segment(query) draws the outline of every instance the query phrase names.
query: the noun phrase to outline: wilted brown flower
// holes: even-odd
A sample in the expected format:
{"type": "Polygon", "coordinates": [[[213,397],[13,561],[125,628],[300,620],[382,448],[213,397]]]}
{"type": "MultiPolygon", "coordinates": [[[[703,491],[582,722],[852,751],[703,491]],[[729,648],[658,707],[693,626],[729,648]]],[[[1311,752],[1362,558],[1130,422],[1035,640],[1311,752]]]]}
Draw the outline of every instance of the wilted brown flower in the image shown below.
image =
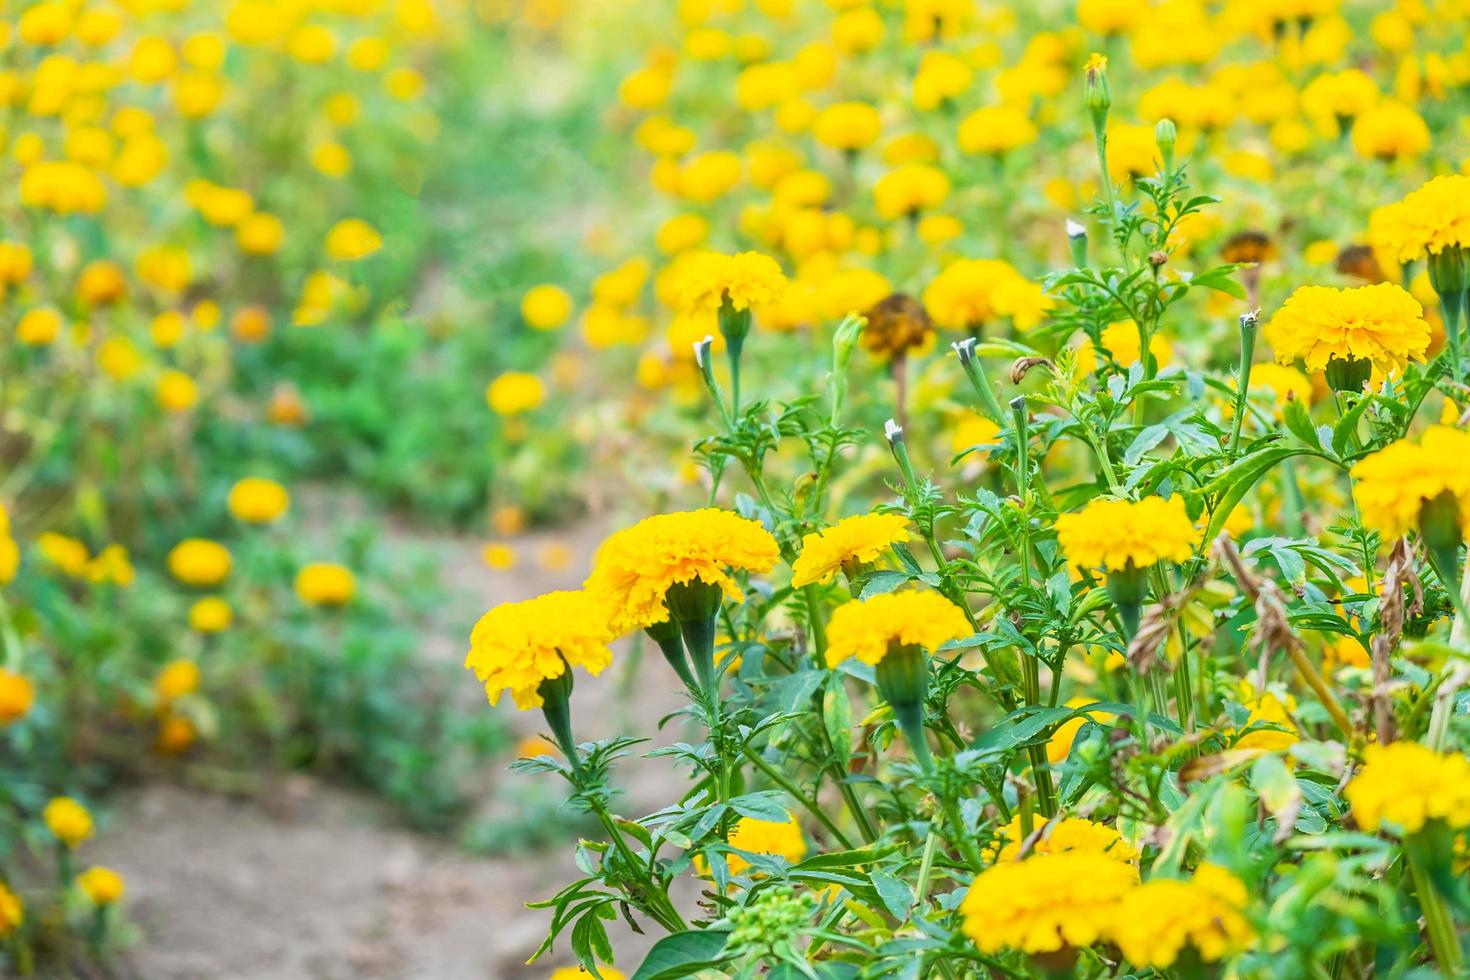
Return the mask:
{"type": "Polygon", "coordinates": [[[887,359],[898,359],[912,350],[926,347],[934,338],[934,326],[922,303],[907,294],[895,293],[878,302],[865,315],[867,322],[861,336],[862,347],[875,355],[887,359]]]}

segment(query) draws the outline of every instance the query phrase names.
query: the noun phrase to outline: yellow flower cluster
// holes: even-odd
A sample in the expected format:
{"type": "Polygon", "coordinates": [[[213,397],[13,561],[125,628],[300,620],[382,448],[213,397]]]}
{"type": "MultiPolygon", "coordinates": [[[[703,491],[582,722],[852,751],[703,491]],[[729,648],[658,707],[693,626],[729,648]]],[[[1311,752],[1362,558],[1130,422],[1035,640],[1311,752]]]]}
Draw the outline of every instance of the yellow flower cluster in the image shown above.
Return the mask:
{"type": "Polygon", "coordinates": [[[10,937],[24,925],[24,906],[19,896],[2,882],[0,882],[0,938],[10,937]]]}
{"type": "Polygon", "coordinates": [[[664,598],[672,585],[697,581],[720,586],[731,600],[743,598],[731,570],[764,573],[772,568],[780,554],[776,541],[759,523],[722,509],[707,509],[653,516],[610,536],[601,546],[586,587],[608,600],[613,628],[617,634],[667,621],[669,615],[664,598]]]}
{"type": "Polygon", "coordinates": [[[82,892],[94,905],[105,906],[114,904],[121,899],[125,891],[125,883],[121,875],[109,868],[102,866],[92,866],[77,876],[77,885],[82,892]]]}
{"type": "Polygon", "coordinates": [[[485,688],[491,705],[497,703],[502,693],[509,690],[519,710],[541,707],[543,699],[538,689],[543,681],[556,679],[571,667],[582,667],[595,676],[609,665],[613,657],[608,645],[614,635],[609,626],[610,610],[599,596],[585,591],[557,591],[519,602],[501,604],[487,612],[474,626],[465,666],[473,671],[485,688]]]}
{"type": "Polygon", "coordinates": [[[42,813],[43,820],[51,834],[66,847],[72,849],[92,837],[94,830],[93,818],[89,810],[80,803],[69,797],[57,797],[48,802],[42,813]]]}
{"type": "Polygon", "coordinates": [[[1155,878],[1132,889],[1123,897],[1111,935],[1127,959],[1135,966],[1163,969],[1173,965],[1185,947],[1192,947],[1205,962],[1214,962],[1247,947],[1256,933],[1243,912],[1249,900],[1245,884],[1229,871],[1215,864],[1203,863],[1188,880],[1155,878]]]}
{"type": "Polygon", "coordinates": [[[804,536],[800,555],[793,564],[792,586],[800,587],[813,583],[827,584],[841,570],[850,566],[858,566],[876,562],[893,544],[908,540],[907,519],[901,514],[866,514],[846,518],[829,528],[804,536]]]}
{"type": "Polygon", "coordinates": [[[947,642],[969,635],[972,629],[966,616],[953,602],[934,592],[910,590],[873,596],[865,600],[845,603],[834,610],[828,629],[827,663],[831,668],[852,657],[866,664],[877,664],[887,655],[890,645],[917,646],[931,653],[947,642]]]}
{"type": "Polygon", "coordinates": [[[1266,326],[1265,336],[1283,365],[1300,359],[1311,373],[1326,369],[1329,359],[1368,361],[1383,373],[1402,369],[1409,360],[1423,361],[1431,333],[1419,302],[1403,288],[1390,283],[1376,283],[1358,287],[1340,288],[1307,285],[1296,289],[1266,326]]]}
{"type": "Polygon", "coordinates": [[[1188,518],[1182,497],[1176,496],[1170,498],[1150,497],[1137,501],[1099,499],[1091,501],[1079,513],[1059,515],[1056,522],[1058,541],[1071,563],[1079,567],[1120,571],[1131,563],[1136,568],[1145,568],[1161,560],[1186,561],[1200,541],[1201,533],[1188,518]]]}
{"type": "Polygon", "coordinates": [[[356,579],[351,570],[342,565],[334,563],[317,562],[304,565],[298,572],[294,584],[295,593],[306,605],[332,607],[345,605],[352,600],[356,592],[356,579]]]}
{"type": "Polygon", "coordinates": [[[1470,433],[1450,426],[1436,425],[1427,429],[1419,440],[1401,439],[1366,457],[1353,466],[1351,474],[1355,481],[1353,492],[1364,524],[1390,539],[1397,538],[1419,528],[1421,510],[1425,503],[1448,493],[1458,506],[1462,530],[1470,533],[1470,433]]]}
{"type": "Polygon", "coordinates": [[[4,668],[0,668],[0,728],[10,725],[27,715],[34,703],[35,697],[34,685],[23,675],[4,668]]]}
{"type": "Polygon", "coordinates": [[[271,479],[249,477],[240,480],[232,486],[227,499],[227,506],[234,517],[246,523],[262,524],[274,521],[284,514],[289,507],[289,494],[283,485],[271,479]]]}
{"type": "Polygon", "coordinates": [[[1470,826],[1470,760],[1457,750],[1442,754],[1419,743],[1400,741],[1385,745],[1370,745],[1364,752],[1364,765],[1345,788],[1344,793],[1357,823],[1365,830],[1374,831],[1385,825],[1407,834],[1418,833],[1429,821],[1440,821],[1455,829],[1470,826]]]}
{"type": "Polygon", "coordinates": [[[678,280],[674,287],[680,308],[687,313],[718,311],[727,300],[734,310],[744,310],[769,306],[780,300],[787,286],[786,278],[774,259],[755,251],[729,255],[713,252],[701,252],[689,256],[677,266],[678,280]]]}

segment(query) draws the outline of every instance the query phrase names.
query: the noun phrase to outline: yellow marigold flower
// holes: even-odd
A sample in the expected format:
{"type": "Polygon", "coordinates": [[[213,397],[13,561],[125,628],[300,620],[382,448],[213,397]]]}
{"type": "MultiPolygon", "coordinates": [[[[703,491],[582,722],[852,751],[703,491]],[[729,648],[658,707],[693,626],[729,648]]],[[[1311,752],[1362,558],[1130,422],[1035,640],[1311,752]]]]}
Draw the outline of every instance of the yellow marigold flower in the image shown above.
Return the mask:
{"type": "Polygon", "coordinates": [[[79,540],[56,532],[44,532],[36,537],[36,546],[45,561],[72,578],[82,578],[86,573],[90,557],[87,546],[79,540]]]}
{"type": "Polygon", "coordinates": [[[16,327],[15,334],[18,343],[28,346],[46,346],[54,342],[62,329],[62,320],[60,315],[54,308],[42,307],[29,310],[21,317],[16,327]]]}
{"type": "MultiPolygon", "coordinates": [[[[552,971],[549,980],[592,980],[592,974],[582,967],[561,967],[552,971]]],[[[614,968],[599,964],[598,970],[604,980],[626,980],[626,975],[614,968]]]]}
{"type": "Polygon", "coordinates": [[[333,607],[345,605],[353,599],[356,591],[356,579],[351,570],[340,564],[319,562],[306,564],[298,572],[294,584],[295,593],[306,605],[333,607]]]}
{"type": "Polygon", "coordinates": [[[262,342],[270,335],[272,328],[272,319],[270,311],[265,307],[257,305],[251,305],[239,308],[230,319],[230,334],[242,343],[253,344],[262,342]]]}
{"type": "Polygon", "coordinates": [[[1122,902],[1112,934],[1127,960],[1138,967],[1166,968],[1174,964],[1185,947],[1193,948],[1204,962],[1214,962],[1248,947],[1255,933],[1244,912],[1249,897],[1245,884],[1230,871],[1210,863],[1202,863],[1189,880],[1155,878],[1127,892],[1122,902]]]}
{"type": "Polygon", "coordinates": [[[94,831],[93,819],[87,808],[77,801],[69,797],[55,797],[43,809],[42,817],[49,831],[67,848],[74,848],[92,836],[94,831]]]}
{"type": "Polygon", "coordinates": [[[188,411],[197,403],[199,395],[197,384],[189,375],[179,370],[171,369],[162,372],[158,378],[155,393],[158,404],[167,411],[177,413],[188,411]]]}
{"type": "Polygon", "coordinates": [[[105,374],[116,380],[126,380],[136,374],[142,367],[142,358],[135,345],[125,336],[112,336],[104,340],[97,348],[96,358],[98,365],[105,374]]]}
{"type": "Polygon", "coordinates": [[[877,595],[865,600],[845,603],[834,611],[828,627],[827,664],[833,668],[850,657],[875,666],[889,653],[890,646],[919,647],[932,653],[946,642],[970,635],[972,629],[965,615],[955,604],[937,593],[925,591],[904,591],[877,595]]]}
{"type": "Polygon", "coordinates": [[[831,148],[845,151],[854,152],[872,144],[880,137],[882,127],[879,113],[873,106],[862,102],[845,102],[835,104],[824,109],[817,115],[813,123],[813,135],[818,143],[831,148]]]}
{"type": "Polygon", "coordinates": [[[857,571],[857,567],[875,562],[896,543],[908,540],[907,518],[898,514],[868,514],[849,517],[828,528],[804,536],[800,555],[793,564],[792,587],[801,587],[814,582],[824,584],[831,581],[839,570],[857,571]]]}
{"type": "Polygon", "coordinates": [[[189,660],[174,660],[165,665],[155,678],[154,687],[155,695],[160,703],[165,704],[193,693],[199,688],[201,673],[198,664],[189,660]]]}
{"type": "MultiPolygon", "coordinates": [[[[769,821],[743,816],[729,834],[728,843],[732,848],[753,854],[780,856],[792,863],[800,862],[807,854],[808,847],[797,820],[789,815],[787,821],[769,821]]],[[[738,855],[727,855],[728,869],[734,875],[749,867],[749,862],[738,855]]]]}
{"type": "Polygon", "coordinates": [[[756,252],[746,252],[730,255],[713,252],[701,252],[687,257],[679,264],[679,277],[674,287],[679,309],[687,314],[718,311],[726,301],[737,311],[771,305],[780,299],[788,284],[785,276],[773,258],[756,252]]]}
{"type": "Polygon", "coordinates": [[[0,667],[0,728],[14,723],[27,715],[34,703],[35,697],[34,685],[22,675],[0,667]]]}
{"type": "Polygon", "coordinates": [[[1090,502],[1078,513],[1060,515],[1055,522],[1059,543],[1073,565],[1083,568],[1103,568],[1116,572],[1131,564],[1141,570],[1161,560],[1186,561],[1202,536],[1186,514],[1183,498],[1177,495],[1168,499],[1154,496],[1137,501],[1096,499],[1090,502]]]}
{"type": "Polygon", "coordinates": [[[78,298],[85,304],[93,307],[109,305],[122,299],[127,294],[127,285],[123,270],[117,263],[106,260],[95,260],[84,266],[78,279],[76,290],[78,298]]]}
{"type": "Polygon", "coordinates": [[[235,228],[236,241],[241,251],[249,255],[270,255],[279,250],[284,239],[285,233],[284,225],[280,218],[267,212],[256,212],[243,218],[235,228]]]}
{"type": "Polygon", "coordinates": [[[1064,947],[1086,947],[1111,935],[1123,897],[1137,884],[1138,872],[1134,865],[1103,854],[1086,851],[1066,851],[999,863],[977,875],[960,907],[964,931],[985,954],[1011,948],[1028,953],[1056,952],[1064,947]]]}
{"type": "Polygon", "coordinates": [[[269,523],[279,518],[288,510],[290,501],[289,494],[284,486],[273,480],[255,477],[247,477],[236,482],[228,493],[227,507],[236,519],[249,523],[258,524],[269,523]]]}
{"type": "Polygon", "coordinates": [[[665,597],[671,587],[697,581],[722,588],[729,599],[737,601],[743,597],[732,571],[768,572],[780,556],[776,540],[757,522],[724,510],[710,508],[653,516],[610,536],[600,547],[586,588],[606,597],[611,606],[613,629],[619,633],[664,622],[670,619],[665,597]]]}
{"type": "Polygon", "coordinates": [[[1386,823],[1392,829],[1407,834],[1417,833],[1430,821],[1440,820],[1455,830],[1470,825],[1470,759],[1456,751],[1441,754],[1419,743],[1400,741],[1387,745],[1369,745],[1365,751],[1363,767],[1348,784],[1344,792],[1356,822],[1366,831],[1375,831],[1386,823]]]}
{"type": "Polygon", "coordinates": [[[511,546],[503,543],[492,543],[486,545],[482,551],[482,559],[488,568],[501,571],[513,569],[517,562],[517,554],[511,546]]]}
{"type": "Polygon", "coordinates": [[[1018,328],[1026,329],[1037,324],[1051,304],[1039,285],[1027,279],[1006,261],[989,259],[961,259],[951,263],[930,282],[923,295],[924,305],[939,327],[956,330],[968,330],[998,317],[1012,317],[1018,328]]]}
{"type": "Polygon", "coordinates": [[[383,242],[381,234],[365,221],[355,218],[348,218],[337,222],[329,232],[326,241],[326,250],[329,257],[335,260],[348,262],[357,261],[371,255],[380,249],[383,242]]]}
{"type": "Polygon", "coordinates": [[[1399,263],[1415,261],[1429,254],[1437,254],[1446,249],[1470,246],[1470,176],[1455,174],[1435,177],[1400,201],[1377,209],[1369,215],[1369,236],[1376,250],[1380,249],[1399,263]]]}
{"type": "Polygon", "coordinates": [[[88,563],[86,574],[88,580],[94,583],[110,583],[125,587],[132,584],[135,574],[126,547],[115,543],[106,546],[88,563]]]}
{"type": "Polygon", "coordinates": [[[120,874],[104,866],[92,866],[76,877],[77,885],[82,892],[94,905],[101,906],[112,905],[121,899],[125,891],[124,879],[120,874]]]}
{"type": "Polygon", "coordinates": [[[1330,359],[1368,361],[1379,371],[1401,370],[1410,359],[1423,361],[1431,334],[1420,303],[1404,289],[1388,282],[1348,288],[1306,286],[1297,288],[1266,326],[1265,337],[1275,350],[1278,361],[1286,365],[1300,358],[1310,372],[1325,370],[1330,359]]]}
{"type": "Polygon", "coordinates": [[[198,587],[207,587],[216,585],[228,576],[232,562],[231,554],[223,545],[207,539],[191,538],[178,543],[167,555],[167,566],[171,575],[182,584],[198,587]]]}
{"type": "Polygon", "coordinates": [[[233,610],[227,601],[219,597],[209,596],[198,600],[191,605],[188,614],[190,627],[200,633],[209,634],[221,632],[229,628],[233,621],[233,610]]]}
{"type": "Polygon", "coordinates": [[[921,163],[908,163],[899,166],[880,177],[874,187],[875,206],[880,217],[891,219],[911,216],[939,205],[949,196],[951,185],[949,177],[937,167],[921,163]]]}
{"type": "MultiPolygon", "coordinates": [[[[1111,826],[1078,817],[1062,817],[1048,821],[1027,855],[1043,855],[1067,852],[1080,852],[1106,856],[1116,861],[1138,863],[1139,851],[1111,826]]],[[[981,855],[993,863],[1019,860],[1020,849],[1026,838],[1018,815],[1007,824],[999,829],[996,837],[981,855]]]]}
{"type": "Polygon", "coordinates": [[[613,657],[608,645],[614,634],[609,625],[612,612],[602,596],[586,591],[562,591],[548,593],[526,601],[502,604],[486,612],[473,628],[466,664],[484,685],[491,705],[496,704],[502,693],[509,691],[520,711],[540,707],[544,702],[539,690],[542,681],[557,679],[570,667],[582,667],[595,676],[609,665],[613,657]]]}
{"type": "Polygon", "coordinates": [[[971,154],[999,155],[1035,142],[1040,134],[1037,127],[1023,110],[1012,105],[983,106],[970,114],[961,122],[958,130],[957,143],[963,152],[971,154]]]}
{"type": "Polygon", "coordinates": [[[1422,117],[1410,107],[1398,102],[1386,102],[1364,112],[1352,126],[1351,140],[1354,150],[1362,157],[1387,161],[1417,157],[1427,152],[1431,144],[1430,130],[1422,117]]]}
{"type": "Polygon", "coordinates": [[[517,416],[533,410],[544,402],[546,394],[544,385],[539,378],[526,372],[510,371],[502,374],[492,381],[486,391],[486,403],[496,414],[507,417],[517,416]]]}
{"type": "Polygon", "coordinates": [[[0,881],[0,939],[11,936],[19,930],[24,923],[24,905],[20,898],[8,887],[0,881]]]}
{"type": "Polygon", "coordinates": [[[1451,426],[1436,425],[1427,429],[1418,443],[1408,439],[1399,440],[1361,460],[1353,466],[1354,493],[1364,524],[1378,531],[1387,539],[1397,538],[1420,528],[1422,512],[1426,504],[1446,494],[1456,505],[1462,532],[1470,532],[1470,433],[1451,426]]]}
{"type": "Polygon", "coordinates": [[[553,330],[565,324],[572,314],[573,306],[571,296],[563,289],[555,285],[545,284],[533,287],[524,294],[521,303],[521,310],[523,318],[528,325],[539,330],[553,330]]]}

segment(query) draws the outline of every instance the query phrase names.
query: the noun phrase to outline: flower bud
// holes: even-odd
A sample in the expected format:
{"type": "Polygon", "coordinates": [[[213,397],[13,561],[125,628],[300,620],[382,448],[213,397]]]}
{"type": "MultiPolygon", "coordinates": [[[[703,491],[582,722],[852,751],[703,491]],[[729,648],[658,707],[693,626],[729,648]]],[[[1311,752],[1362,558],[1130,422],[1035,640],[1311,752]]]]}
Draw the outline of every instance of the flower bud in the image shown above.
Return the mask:
{"type": "Polygon", "coordinates": [[[1083,268],[1087,266],[1087,259],[1088,243],[1086,226],[1070,218],[1065,221],[1065,230],[1073,263],[1078,268],[1083,268]]]}
{"type": "Polygon", "coordinates": [[[1346,392],[1361,393],[1371,375],[1372,365],[1370,360],[1350,357],[1344,359],[1333,356],[1328,359],[1324,374],[1329,387],[1336,392],[1346,392]]]}
{"type": "Polygon", "coordinates": [[[1171,119],[1165,118],[1158,121],[1155,127],[1155,141],[1160,151],[1165,174],[1173,170],[1173,166],[1175,149],[1177,144],[1177,127],[1171,119]]]}
{"type": "Polygon", "coordinates": [[[1095,135],[1105,131],[1107,117],[1112,101],[1107,75],[1107,57],[1098,53],[1093,53],[1089,58],[1084,68],[1085,78],[1085,104],[1090,116],[1095,135]]]}
{"type": "Polygon", "coordinates": [[[1130,558],[1122,569],[1108,571],[1106,588],[1117,609],[1124,628],[1125,637],[1130,640],[1136,635],[1141,618],[1141,609],[1148,592],[1147,569],[1136,567],[1130,558]]]}
{"type": "Polygon", "coordinates": [[[929,676],[928,662],[922,648],[916,645],[891,644],[888,650],[875,667],[875,678],[880,694],[892,709],[895,718],[917,760],[927,770],[933,765],[924,731],[924,718],[929,676]]]}

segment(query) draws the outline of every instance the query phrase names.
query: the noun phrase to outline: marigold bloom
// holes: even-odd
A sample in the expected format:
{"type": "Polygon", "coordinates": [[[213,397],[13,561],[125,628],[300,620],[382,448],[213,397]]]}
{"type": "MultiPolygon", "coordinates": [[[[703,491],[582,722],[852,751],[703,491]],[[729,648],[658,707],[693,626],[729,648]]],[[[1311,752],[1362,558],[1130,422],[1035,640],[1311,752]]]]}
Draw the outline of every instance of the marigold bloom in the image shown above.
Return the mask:
{"type": "Polygon", "coordinates": [[[466,664],[485,687],[491,705],[496,704],[502,694],[508,690],[520,711],[540,707],[544,701],[538,689],[543,681],[559,678],[568,667],[582,667],[595,676],[610,664],[613,656],[607,644],[615,636],[610,626],[611,610],[602,596],[586,591],[562,591],[548,593],[526,601],[502,604],[486,612],[473,628],[466,664]]]}
{"type": "Polygon", "coordinates": [[[831,581],[837,572],[849,566],[869,564],[878,560],[893,544],[908,540],[907,518],[898,514],[866,514],[846,518],[831,527],[804,536],[800,555],[793,564],[792,586],[800,587],[814,582],[824,584],[831,581]]]}
{"type": "Polygon", "coordinates": [[[1470,246],[1470,177],[1454,173],[1433,178],[1398,202],[1377,209],[1370,214],[1369,236],[1376,250],[1380,249],[1396,262],[1407,263],[1449,249],[1470,246]]]}
{"type": "Polygon", "coordinates": [[[37,536],[35,543],[37,549],[47,563],[55,567],[69,577],[78,578],[85,576],[90,557],[86,544],[75,538],[55,532],[47,531],[37,536]]]}
{"type": "Polygon", "coordinates": [[[1139,501],[1097,499],[1090,502],[1078,513],[1060,515],[1055,522],[1059,543],[1073,565],[1083,568],[1102,568],[1117,572],[1129,564],[1141,569],[1161,560],[1186,561],[1202,536],[1187,516],[1182,497],[1177,495],[1166,500],[1160,497],[1147,497],[1139,501]]]}
{"type": "Polygon", "coordinates": [[[931,281],[923,293],[924,305],[939,327],[957,330],[967,330],[998,317],[1011,317],[1018,328],[1027,329],[1039,323],[1051,304],[1040,285],[1027,279],[1006,261],[991,259],[962,259],[953,262],[931,281]]]}
{"type": "MultiPolygon", "coordinates": [[[[797,820],[789,815],[787,821],[769,821],[743,816],[731,831],[727,843],[733,848],[753,854],[780,856],[792,863],[800,862],[806,855],[808,847],[797,820]]],[[[737,874],[749,866],[749,862],[738,855],[727,855],[727,863],[731,874],[737,874]]]]}
{"type": "Polygon", "coordinates": [[[189,375],[181,371],[170,369],[161,373],[157,382],[155,393],[158,404],[168,412],[179,413],[189,410],[197,403],[199,396],[197,384],[189,375]]]}
{"type": "Polygon", "coordinates": [[[219,597],[211,596],[197,600],[189,609],[188,616],[190,627],[200,633],[211,634],[221,632],[229,628],[233,621],[233,610],[227,601],[219,597]]]}
{"type": "Polygon", "coordinates": [[[326,239],[326,250],[329,257],[338,261],[354,262],[367,257],[380,250],[383,241],[380,233],[364,220],[349,217],[340,221],[331,228],[326,239]]]}
{"type": "Polygon", "coordinates": [[[962,151],[969,154],[999,155],[1035,142],[1040,134],[1037,127],[1023,110],[1015,106],[1000,105],[982,107],[974,111],[961,122],[958,129],[957,142],[962,151]]]}
{"type": "Polygon", "coordinates": [[[1055,952],[1067,946],[1085,947],[1111,935],[1124,896],[1137,884],[1138,872],[1135,865],[1101,854],[1084,851],[1068,851],[997,863],[977,876],[960,906],[964,931],[985,954],[1011,948],[1029,953],[1055,952]]]}
{"type": "Polygon", "coordinates": [[[1408,439],[1399,440],[1357,462],[1351,472],[1355,482],[1353,490],[1364,524],[1378,531],[1387,539],[1400,537],[1420,527],[1421,512],[1425,504],[1447,494],[1457,504],[1462,531],[1470,534],[1470,433],[1450,426],[1436,425],[1427,429],[1418,443],[1408,439]]]}
{"type": "Polygon", "coordinates": [[[1370,745],[1365,749],[1363,766],[1343,791],[1356,821],[1364,830],[1375,831],[1385,824],[1405,834],[1415,834],[1431,821],[1438,820],[1457,830],[1470,825],[1470,759],[1456,750],[1442,754],[1419,743],[1401,741],[1385,745],[1370,745]]]}
{"type": "Polygon", "coordinates": [[[93,819],[87,808],[77,801],[69,797],[55,797],[47,804],[43,811],[43,820],[50,832],[67,848],[74,848],[92,836],[94,830],[93,819]]]}
{"type": "Polygon", "coordinates": [[[1409,106],[1396,102],[1386,102],[1364,112],[1355,122],[1352,129],[1351,140],[1354,149],[1361,157],[1389,161],[1420,156],[1429,150],[1431,143],[1430,130],[1422,117],[1409,106]]]}
{"type": "Polygon", "coordinates": [[[308,605],[333,607],[345,605],[354,598],[356,590],[356,580],[351,570],[340,564],[317,562],[305,565],[299,570],[294,583],[294,589],[299,598],[308,605]]]}
{"type": "Polygon", "coordinates": [[[526,372],[510,371],[500,375],[492,381],[486,390],[486,403],[496,414],[506,417],[517,416],[533,410],[544,402],[546,395],[545,386],[537,376],[526,372]]]}
{"type": "Polygon", "coordinates": [[[284,486],[273,480],[255,477],[248,477],[235,482],[228,495],[227,504],[230,512],[236,519],[249,523],[260,524],[272,522],[285,513],[289,507],[289,495],[284,486]]]}
{"type": "Polygon", "coordinates": [[[736,311],[771,305],[780,299],[787,286],[787,280],[775,260],[758,252],[746,252],[730,255],[713,252],[700,252],[687,257],[678,265],[678,279],[674,286],[679,309],[686,314],[718,311],[726,301],[736,311]]]}
{"type": "Polygon", "coordinates": [[[653,516],[610,536],[599,549],[587,588],[605,597],[610,602],[613,627],[619,633],[665,622],[670,618],[665,598],[671,586],[698,581],[722,588],[729,599],[738,601],[743,597],[732,571],[763,573],[771,569],[780,555],[776,541],[759,523],[722,509],[706,509],[653,516]]]}
{"type": "Polygon", "coordinates": [[[950,195],[951,181],[943,171],[931,165],[920,163],[908,163],[899,166],[880,177],[874,186],[875,207],[881,217],[890,219],[911,216],[939,205],[950,195]]]}
{"type": "MultiPolygon", "coordinates": [[[[1042,855],[1069,852],[1079,852],[1106,856],[1116,861],[1137,863],[1140,852],[1112,827],[1080,817],[1066,817],[1049,820],[1027,854],[1042,855]]],[[[1014,861],[1019,858],[1021,846],[1026,838],[1018,815],[1007,824],[999,829],[995,838],[982,856],[994,862],[1014,861]]]]}
{"type": "Polygon", "coordinates": [[[8,887],[0,881],[0,938],[8,937],[18,931],[24,923],[24,906],[20,898],[8,887]]]}
{"type": "Polygon", "coordinates": [[[23,675],[0,667],[0,727],[5,727],[21,719],[30,711],[35,699],[35,692],[32,683],[23,675]]]}
{"type": "Polygon", "coordinates": [[[1189,880],[1155,878],[1134,888],[1124,896],[1111,936],[1134,966],[1162,968],[1172,966],[1186,946],[1193,948],[1204,962],[1215,962],[1248,946],[1255,932],[1243,912],[1249,900],[1245,884],[1230,871],[1210,863],[1202,863],[1189,880]]]}
{"type": "Polygon", "coordinates": [[[920,647],[932,653],[946,642],[970,635],[972,629],[966,616],[953,602],[934,592],[910,590],[873,596],[865,600],[845,603],[834,610],[828,628],[827,664],[833,668],[848,658],[855,658],[864,663],[876,665],[888,654],[891,645],[920,647]]]}
{"type": "Polygon", "coordinates": [[[124,879],[120,874],[103,866],[92,866],[77,876],[76,882],[79,888],[92,903],[99,906],[107,906],[115,903],[121,899],[125,891],[124,879]]]}
{"type": "Polygon", "coordinates": [[[155,679],[154,686],[155,695],[160,703],[167,703],[194,693],[199,687],[201,673],[198,664],[189,660],[174,660],[164,666],[155,679]]]}
{"type": "Polygon", "coordinates": [[[867,103],[857,102],[836,103],[824,109],[818,114],[812,125],[813,136],[820,144],[835,149],[853,152],[870,145],[878,139],[881,133],[881,120],[877,109],[867,103]]]}
{"type": "Polygon", "coordinates": [[[205,539],[191,538],[178,543],[167,555],[167,566],[171,575],[182,584],[198,587],[207,587],[216,585],[228,576],[232,562],[231,554],[222,544],[205,539]]]}
{"type": "Polygon", "coordinates": [[[1330,359],[1368,361],[1381,372],[1401,370],[1409,360],[1423,361],[1431,335],[1420,303],[1404,289],[1388,282],[1348,288],[1305,286],[1295,290],[1265,328],[1265,336],[1283,365],[1301,359],[1309,372],[1325,370],[1330,359]]]}
{"type": "Polygon", "coordinates": [[[553,330],[563,325],[571,317],[573,306],[571,296],[561,287],[550,284],[543,284],[532,287],[522,296],[521,307],[522,317],[529,326],[539,330],[553,330]]]}

